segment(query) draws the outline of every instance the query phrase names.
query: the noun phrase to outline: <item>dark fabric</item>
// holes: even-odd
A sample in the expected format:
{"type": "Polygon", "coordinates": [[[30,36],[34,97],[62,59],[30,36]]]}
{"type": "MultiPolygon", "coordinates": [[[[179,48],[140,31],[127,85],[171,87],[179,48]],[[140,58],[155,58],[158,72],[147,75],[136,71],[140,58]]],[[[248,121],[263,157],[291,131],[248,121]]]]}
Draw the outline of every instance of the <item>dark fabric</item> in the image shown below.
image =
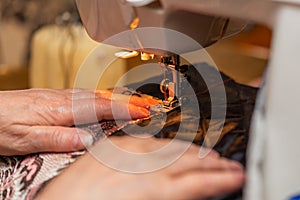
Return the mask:
{"type": "MultiPolygon", "coordinates": [[[[223,156],[233,160],[237,160],[245,166],[250,123],[256,97],[257,89],[239,84],[234,81],[221,72],[221,82],[218,78],[220,75],[218,71],[204,63],[193,66],[190,66],[186,77],[189,81],[192,87],[185,87],[182,92],[183,96],[182,106],[167,112],[167,117],[164,125],[162,129],[155,129],[160,126],[164,116],[162,112],[153,111],[150,118],[128,121],[121,121],[117,123],[114,121],[104,121],[97,123],[83,125],[79,127],[89,131],[93,136],[95,141],[105,135],[123,135],[127,133],[136,134],[142,133],[135,124],[137,124],[143,127],[142,131],[154,135],[159,138],[171,138],[175,137],[184,140],[188,140],[200,145],[208,145],[212,136],[207,137],[207,131],[210,121],[215,120],[218,127],[219,123],[218,114],[213,120],[211,117],[212,104],[211,103],[210,92],[221,91],[223,83],[225,87],[227,101],[224,105],[222,101],[214,105],[217,109],[226,108],[226,118],[224,126],[220,126],[221,135],[217,143],[213,148],[223,156]],[[209,79],[205,82],[199,71],[209,79]],[[196,108],[197,104],[200,109],[200,114],[196,108]],[[192,98],[193,91],[197,98],[192,98]],[[147,125],[151,122],[151,127],[147,125]]],[[[44,153],[21,156],[14,156],[10,157],[0,156],[0,182],[8,181],[0,194],[5,199],[32,199],[51,179],[60,174],[61,170],[68,166],[80,156],[84,154],[84,151],[69,153],[44,153]]],[[[133,94],[142,96],[147,94],[163,99],[158,84],[146,84],[138,83],[127,86],[133,88],[143,85],[137,89],[140,93],[124,88],[118,92],[130,95],[133,94]]],[[[242,198],[242,190],[235,193],[209,199],[212,200],[238,200],[242,198]]],[[[162,77],[155,77],[145,82],[159,83],[162,77]]],[[[223,98],[222,94],[219,98],[223,98]]]]}
{"type": "MultiPolygon", "coordinates": [[[[189,66],[189,70],[187,73],[187,78],[192,86],[197,96],[198,104],[200,108],[200,118],[198,134],[194,139],[195,144],[203,144],[203,142],[207,128],[211,115],[211,100],[209,91],[216,91],[225,85],[226,97],[227,102],[226,105],[215,105],[218,106],[226,106],[226,118],[224,127],[223,127],[221,136],[218,142],[214,147],[215,150],[221,154],[219,155],[241,162],[245,167],[246,161],[246,154],[249,135],[249,131],[252,114],[254,109],[256,96],[258,89],[240,84],[239,84],[221,72],[222,82],[221,84],[218,78],[219,74],[215,68],[211,67],[204,63],[200,63],[193,66],[189,66]],[[205,82],[203,78],[199,73],[200,71],[202,75],[208,76],[209,81],[205,82]]],[[[166,124],[162,131],[155,136],[160,137],[173,137],[180,123],[180,118],[176,117],[181,114],[179,109],[170,113],[166,124]]],[[[138,89],[140,92],[155,96],[159,98],[163,98],[163,96],[159,90],[159,85],[155,84],[147,84],[138,89]]],[[[211,200],[231,200],[233,199],[237,200],[242,198],[242,190],[232,194],[226,195],[221,197],[211,198],[211,200]]],[[[160,77],[155,77],[149,82],[159,82],[160,77]]],[[[133,84],[132,87],[137,86],[133,84]]],[[[183,94],[184,96],[188,94],[183,94]]]]}

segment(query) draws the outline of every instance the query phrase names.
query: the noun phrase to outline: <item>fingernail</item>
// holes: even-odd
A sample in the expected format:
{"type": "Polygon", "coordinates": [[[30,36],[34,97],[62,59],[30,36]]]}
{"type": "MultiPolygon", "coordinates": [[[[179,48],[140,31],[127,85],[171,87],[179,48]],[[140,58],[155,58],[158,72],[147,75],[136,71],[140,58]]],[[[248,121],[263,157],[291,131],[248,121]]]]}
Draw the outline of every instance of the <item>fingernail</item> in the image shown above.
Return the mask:
{"type": "Polygon", "coordinates": [[[92,145],[94,141],[92,136],[89,134],[85,132],[84,133],[80,132],[82,133],[79,133],[79,136],[82,143],[85,147],[91,146],[92,145]]]}
{"type": "Polygon", "coordinates": [[[230,168],[232,169],[242,171],[243,169],[243,167],[239,162],[231,160],[230,162],[229,160],[230,168]]]}
{"type": "Polygon", "coordinates": [[[140,112],[143,116],[144,117],[148,117],[149,115],[150,114],[148,109],[143,108],[139,107],[140,112]]]}

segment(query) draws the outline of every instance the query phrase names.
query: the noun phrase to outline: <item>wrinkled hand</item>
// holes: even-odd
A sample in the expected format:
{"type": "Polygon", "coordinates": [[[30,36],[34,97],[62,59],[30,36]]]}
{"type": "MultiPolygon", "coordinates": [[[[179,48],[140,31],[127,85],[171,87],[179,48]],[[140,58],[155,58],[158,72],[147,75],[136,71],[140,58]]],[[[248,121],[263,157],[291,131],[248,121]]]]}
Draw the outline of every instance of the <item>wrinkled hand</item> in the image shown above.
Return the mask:
{"type": "MultiPolygon", "coordinates": [[[[93,157],[89,153],[83,156],[47,185],[37,199],[100,199],[147,200],[160,199],[164,200],[175,199],[201,199],[232,192],[242,187],[245,177],[241,165],[236,162],[228,160],[224,158],[220,158],[216,152],[212,151],[204,158],[200,159],[198,157],[200,147],[192,145],[183,155],[171,165],[156,171],[149,173],[133,174],[135,173],[124,173],[107,167],[93,157]]],[[[119,138],[112,137],[109,139],[122,149],[138,153],[144,153],[156,150],[167,144],[171,140],[165,139],[153,139],[141,140],[127,136],[119,138]]],[[[119,154],[114,154],[110,156],[121,164],[129,162],[119,154]]],[[[162,158],[160,155],[155,159],[148,160],[150,162],[160,162],[162,158]]],[[[179,150],[184,143],[181,141],[176,144],[179,150]]],[[[140,164],[139,162],[131,163],[133,167],[140,164]]],[[[176,152],[170,151],[169,156],[176,152]]],[[[101,142],[95,146],[102,145],[101,142]]]]}
{"type": "Polygon", "coordinates": [[[112,113],[112,101],[110,98],[111,91],[99,91],[95,93],[91,91],[82,89],[66,90],[36,89],[13,91],[0,91],[0,155],[17,155],[38,152],[57,152],[79,150],[84,148],[84,144],[89,145],[92,141],[92,137],[83,130],[71,127],[75,123],[88,123],[104,119],[111,119],[116,118],[123,119],[129,117],[128,110],[132,118],[139,118],[148,116],[148,110],[146,107],[157,103],[150,99],[146,100],[136,97],[130,99],[129,104],[127,103],[128,97],[123,95],[126,101],[122,101],[121,95],[113,107],[119,112],[112,113]]]}

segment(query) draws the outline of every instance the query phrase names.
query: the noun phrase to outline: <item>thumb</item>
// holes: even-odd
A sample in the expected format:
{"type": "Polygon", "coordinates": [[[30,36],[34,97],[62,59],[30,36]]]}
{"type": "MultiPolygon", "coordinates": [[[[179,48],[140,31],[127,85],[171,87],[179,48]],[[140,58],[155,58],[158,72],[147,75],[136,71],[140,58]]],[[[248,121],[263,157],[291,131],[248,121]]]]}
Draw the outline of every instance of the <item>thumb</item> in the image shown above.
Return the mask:
{"type": "Polygon", "coordinates": [[[89,146],[93,144],[93,137],[87,132],[81,129],[77,128],[66,127],[54,126],[35,126],[31,127],[30,134],[28,135],[33,148],[35,148],[30,150],[32,152],[67,152],[85,149],[88,145],[89,146]]]}

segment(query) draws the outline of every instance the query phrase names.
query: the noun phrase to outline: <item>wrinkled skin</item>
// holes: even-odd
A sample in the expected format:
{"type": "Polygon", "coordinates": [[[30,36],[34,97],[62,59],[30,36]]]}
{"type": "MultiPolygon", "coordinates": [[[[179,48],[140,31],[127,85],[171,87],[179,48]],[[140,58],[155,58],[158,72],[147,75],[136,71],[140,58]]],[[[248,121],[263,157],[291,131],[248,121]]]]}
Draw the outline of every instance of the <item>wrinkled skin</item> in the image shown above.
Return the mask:
{"type": "Polygon", "coordinates": [[[110,100],[112,99],[111,91],[104,90],[95,92],[83,89],[65,90],[37,89],[29,89],[31,90],[11,91],[1,91],[0,94],[0,155],[21,155],[39,152],[65,152],[79,150],[92,143],[92,138],[86,131],[72,127],[75,123],[87,123],[94,122],[98,120],[118,118],[118,119],[137,118],[147,117],[149,114],[148,107],[157,104],[156,100],[148,99],[146,100],[135,96],[129,99],[129,96],[121,95],[117,95],[117,101],[110,100]],[[112,113],[112,101],[117,112],[112,113]],[[98,117],[93,117],[94,111],[98,117]]]}
{"type": "MultiPolygon", "coordinates": [[[[154,100],[141,98],[135,96],[131,97],[119,95],[113,97],[111,91],[99,91],[95,92],[81,89],[70,90],[31,89],[31,90],[0,92],[0,105],[1,109],[0,120],[0,151],[2,155],[17,155],[38,152],[57,152],[78,150],[85,148],[78,136],[90,138],[88,133],[73,127],[74,124],[92,122],[96,120],[119,118],[123,119],[148,117],[149,113],[148,108],[158,103],[154,100]],[[114,106],[118,112],[112,113],[112,103],[117,101],[114,106]],[[90,114],[96,111],[96,119],[90,114]],[[130,116],[126,115],[129,110],[130,116]]],[[[242,168],[238,163],[219,157],[217,153],[212,151],[203,159],[198,158],[199,146],[192,145],[178,160],[171,165],[153,172],[140,174],[124,173],[110,168],[95,159],[91,154],[87,153],[63,171],[61,175],[49,182],[36,199],[167,199],[200,199],[232,192],[242,187],[245,178],[242,168]]],[[[145,153],[154,151],[167,144],[170,140],[149,138],[145,140],[125,136],[123,137],[111,137],[111,141],[124,150],[137,153],[145,153]]],[[[163,154],[142,164],[160,162],[168,154],[163,154]]],[[[125,159],[118,154],[114,154],[111,158],[119,162],[125,159]]],[[[179,150],[185,142],[181,141],[176,143],[179,150]]],[[[104,144],[100,141],[93,148],[97,148],[104,144]]],[[[132,166],[137,166],[138,162],[131,162],[132,166]]],[[[170,151],[169,156],[177,152],[170,151]]]]}
{"type": "MultiPolygon", "coordinates": [[[[160,199],[164,200],[175,199],[202,199],[227,193],[234,191],[242,187],[245,179],[244,173],[241,165],[236,162],[219,157],[217,153],[212,150],[206,157],[199,159],[198,156],[200,148],[193,144],[183,155],[171,165],[161,169],[148,173],[135,174],[133,173],[125,173],[109,168],[98,161],[89,153],[83,156],[68,168],[63,171],[61,175],[57,177],[48,184],[37,197],[37,199],[87,199],[91,200],[96,199],[114,199],[147,200],[160,199]]],[[[116,145],[124,150],[137,153],[145,153],[154,151],[167,144],[171,140],[150,138],[142,140],[132,137],[125,136],[120,138],[111,136],[110,140],[116,145]]],[[[151,162],[160,162],[163,156],[169,156],[164,154],[148,161],[151,162]]],[[[118,154],[111,156],[111,159],[120,160],[125,159],[118,154]]],[[[182,141],[176,144],[179,150],[184,142],[182,141]]],[[[136,162],[131,162],[132,166],[140,164],[136,162]]],[[[169,155],[177,152],[169,151],[169,155]]],[[[100,142],[94,148],[101,144],[101,140],[100,142]]]]}

